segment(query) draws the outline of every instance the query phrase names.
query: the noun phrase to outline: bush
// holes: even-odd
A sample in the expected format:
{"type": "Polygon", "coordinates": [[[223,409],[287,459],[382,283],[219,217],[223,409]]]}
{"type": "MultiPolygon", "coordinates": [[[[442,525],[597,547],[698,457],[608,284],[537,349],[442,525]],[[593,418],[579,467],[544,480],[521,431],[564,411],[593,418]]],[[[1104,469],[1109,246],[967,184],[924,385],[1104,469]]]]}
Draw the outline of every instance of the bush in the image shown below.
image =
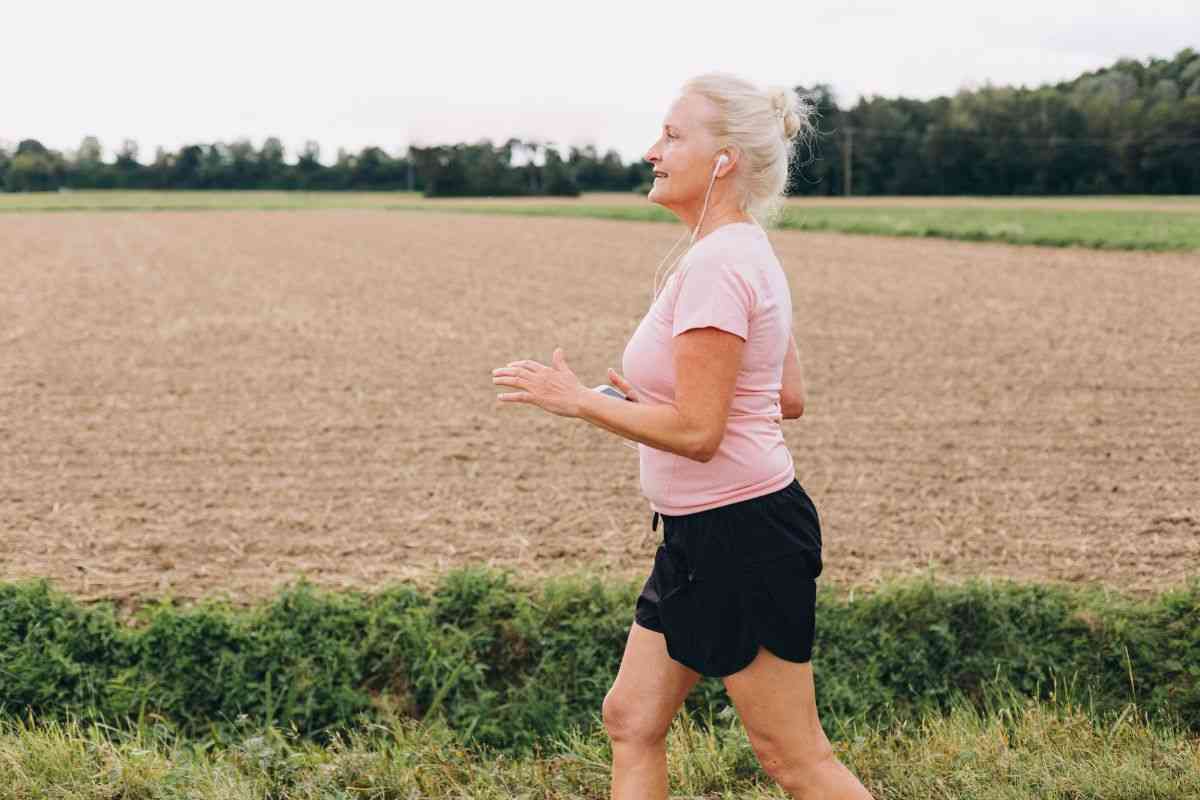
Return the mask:
{"type": "MultiPolygon", "coordinates": [[[[593,725],[619,665],[640,583],[612,585],[578,575],[555,578],[535,591],[513,585],[507,572],[472,567],[449,572],[429,595],[401,585],[374,594],[321,592],[304,582],[288,587],[268,603],[245,609],[207,601],[186,609],[159,602],[143,608],[129,627],[105,603],[84,608],[43,581],[0,585],[0,714],[129,723],[153,717],[190,737],[225,738],[245,718],[324,742],[385,712],[443,720],[466,745],[522,753],[574,726],[593,725]]],[[[854,600],[818,594],[817,637],[813,659],[819,709],[830,735],[853,721],[886,724],[966,703],[982,709],[1004,693],[1049,700],[1067,684],[1097,713],[1109,713],[1134,700],[1151,716],[1200,732],[1200,580],[1145,602],[1059,587],[978,581],[951,587],[924,578],[901,581],[854,600]]],[[[699,718],[717,715],[728,705],[720,680],[705,679],[686,701],[699,718]]]]}

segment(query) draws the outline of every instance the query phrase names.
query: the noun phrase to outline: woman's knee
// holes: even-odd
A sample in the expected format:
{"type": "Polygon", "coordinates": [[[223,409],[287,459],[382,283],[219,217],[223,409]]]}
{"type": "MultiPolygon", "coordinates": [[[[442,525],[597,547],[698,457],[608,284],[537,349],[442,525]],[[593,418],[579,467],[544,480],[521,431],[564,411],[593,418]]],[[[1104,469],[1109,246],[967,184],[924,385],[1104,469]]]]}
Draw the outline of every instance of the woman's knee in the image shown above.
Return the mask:
{"type": "Polygon", "coordinates": [[[778,742],[762,737],[753,737],[749,738],[759,761],[768,775],[789,791],[812,783],[812,778],[815,771],[829,768],[830,764],[836,761],[835,751],[826,737],[822,736],[816,738],[803,747],[797,748],[794,742],[778,742]]]}
{"type": "Polygon", "coordinates": [[[641,704],[622,697],[610,691],[605,697],[602,706],[602,719],[606,732],[612,740],[635,743],[655,743],[665,739],[671,720],[663,721],[659,716],[641,704]]]}

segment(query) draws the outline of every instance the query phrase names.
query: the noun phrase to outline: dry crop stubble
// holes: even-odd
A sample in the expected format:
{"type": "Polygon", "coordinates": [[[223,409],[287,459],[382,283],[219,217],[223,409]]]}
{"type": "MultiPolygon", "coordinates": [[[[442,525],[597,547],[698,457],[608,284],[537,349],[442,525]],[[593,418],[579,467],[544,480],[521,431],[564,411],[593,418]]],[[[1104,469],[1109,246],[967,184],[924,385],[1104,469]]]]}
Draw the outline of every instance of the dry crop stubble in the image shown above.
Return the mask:
{"type": "MultiPolygon", "coordinates": [[[[496,405],[491,369],[522,356],[548,363],[556,345],[588,386],[604,381],[648,305],[653,267],[682,231],[679,227],[604,220],[342,210],[17,214],[0,215],[6,290],[0,297],[0,578],[46,576],[81,597],[131,598],[168,591],[185,598],[225,591],[239,599],[259,598],[302,572],[321,585],[369,588],[400,579],[430,585],[448,567],[472,563],[512,567],[528,579],[583,566],[614,577],[644,577],[655,545],[633,451],[608,432],[529,407],[496,405]]],[[[788,274],[810,399],[804,418],[783,423],[800,478],[823,516],[827,583],[868,587],[884,577],[934,567],[946,579],[980,575],[1096,583],[1146,593],[1195,573],[1200,557],[1200,381],[1195,309],[1200,300],[1200,258],[1191,254],[1126,253],[778,231],[769,234],[788,274]]]]}

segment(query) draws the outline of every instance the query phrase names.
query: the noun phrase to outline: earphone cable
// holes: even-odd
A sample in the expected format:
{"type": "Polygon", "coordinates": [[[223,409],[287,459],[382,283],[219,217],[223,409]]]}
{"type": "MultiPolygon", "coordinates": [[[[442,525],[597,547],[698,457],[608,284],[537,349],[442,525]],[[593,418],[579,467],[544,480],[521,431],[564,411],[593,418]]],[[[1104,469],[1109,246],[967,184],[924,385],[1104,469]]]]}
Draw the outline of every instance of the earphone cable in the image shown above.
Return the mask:
{"type": "MultiPolygon", "coordinates": [[[[701,215],[694,229],[692,229],[688,248],[683,251],[671,265],[663,277],[664,284],[671,274],[675,266],[690,250],[695,241],[696,236],[706,214],[709,199],[714,182],[720,167],[721,161],[719,160],[717,165],[712,174],[709,185],[707,189],[701,215]]],[[[671,249],[657,267],[654,278],[651,304],[656,300],[660,290],[658,282],[659,278],[659,271],[663,263],[677,247],[683,236],[681,235],[680,239],[673,245],[671,249]]]]}

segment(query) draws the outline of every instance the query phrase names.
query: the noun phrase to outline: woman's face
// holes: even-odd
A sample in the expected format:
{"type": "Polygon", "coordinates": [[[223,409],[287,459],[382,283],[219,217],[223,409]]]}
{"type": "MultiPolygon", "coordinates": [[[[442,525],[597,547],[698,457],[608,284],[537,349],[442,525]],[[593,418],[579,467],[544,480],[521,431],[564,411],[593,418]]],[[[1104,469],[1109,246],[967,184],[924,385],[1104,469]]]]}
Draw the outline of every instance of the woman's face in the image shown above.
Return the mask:
{"type": "Polygon", "coordinates": [[[681,95],[668,109],[659,138],[645,154],[644,159],[652,164],[655,173],[666,173],[656,178],[646,199],[673,210],[701,205],[716,165],[717,150],[716,143],[703,124],[716,111],[707,99],[699,95],[681,95]]]}

